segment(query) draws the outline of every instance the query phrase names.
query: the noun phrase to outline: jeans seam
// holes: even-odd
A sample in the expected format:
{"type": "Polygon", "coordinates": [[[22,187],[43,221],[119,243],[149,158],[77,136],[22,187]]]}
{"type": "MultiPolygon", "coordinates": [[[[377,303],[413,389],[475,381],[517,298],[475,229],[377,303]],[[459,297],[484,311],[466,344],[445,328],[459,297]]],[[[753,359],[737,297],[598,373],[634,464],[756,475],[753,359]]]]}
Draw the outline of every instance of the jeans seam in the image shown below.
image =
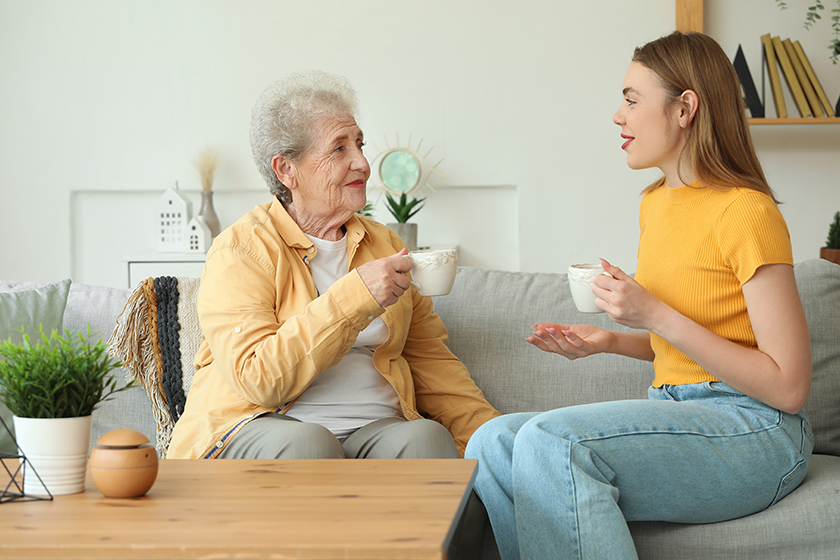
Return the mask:
{"type": "Polygon", "coordinates": [[[575,529],[574,533],[575,537],[575,546],[577,550],[577,558],[582,558],[582,554],[580,534],[580,508],[578,507],[577,496],[577,482],[574,476],[572,466],[573,459],[572,458],[573,448],[575,443],[567,439],[568,450],[567,453],[567,464],[568,476],[572,483],[572,488],[571,488],[574,507],[574,515],[575,529]]]}
{"type": "Polygon", "coordinates": [[[791,475],[799,470],[801,465],[806,464],[805,458],[800,454],[800,459],[780,480],[773,498],[767,507],[770,507],[776,504],[791,492],[789,492],[783,495],[780,495],[786,485],[786,483],[791,475]]]}
{"type": "Polygon", "coordinates": [[[709,434],[697,431],[680,431],[658,430],[651,430],[637,431],[593,437],[577,440],[574,443],[582,444],[586,442],[595,441],[600,441],[629,436],[656,435],[671,436],[677,436],[684,435],[704,437],[710,439],[740,437],[754,435],[759,433],[772,431],[777,429],[781,429],[781,424],[774,425],[760,428],[756,430],[727,434],[709,434]]]}

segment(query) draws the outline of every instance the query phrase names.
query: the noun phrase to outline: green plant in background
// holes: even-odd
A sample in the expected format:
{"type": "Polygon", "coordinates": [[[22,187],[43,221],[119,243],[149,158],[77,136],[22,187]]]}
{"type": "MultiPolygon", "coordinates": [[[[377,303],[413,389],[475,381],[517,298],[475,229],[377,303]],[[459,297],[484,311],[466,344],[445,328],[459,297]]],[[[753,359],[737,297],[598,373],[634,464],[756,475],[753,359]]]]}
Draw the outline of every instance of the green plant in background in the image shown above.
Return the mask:
{"type": "Polygon", "coordinates": [[[14,416],[29,418],[60,418],[89,416],[98,404],[106,400],[115,393],[134,387],[133,382],[118,388],[116,377],[108,374],[114,369],[122,366],[121,362],[112,358],[107,352],[107,345],[101,340],[92,345],[89,325],[86,337],[79,333],[72,337],[67,329],[63,337],[54,329],[48,337],[40,326],[41,342],[35,345],[30,344],[30,339],[22,327],[23,340],[17,344],[9,340],[0,341],[0,355],[6,359],[0,362],[0,398],[14,416]]]}
{"type": "Polygon", "coordinates": [[[402,193],[398,202],[387,192],[386,197],[388,209],[398,223],[405,223],[423,207],[425,198],[420,199],[414,198],[410,201],[407,200],[407,195],[402,193]]]}
{"type": "Polygon", "coordinates": [[[840,211],[834,214],[834,219],[830,226],[826,243],[826,248],[833,249],[840,249],[840,211]]]}
{"type": "MultiPolygon", "coordinates": [[[[833,36],[829,44],[829,48],[832,53],[830,58],[835,65],[840,59],[840,0],[836,0],[837,6],[830,10],[831,29],[833,36]]],[[[810,29],[818,20],[822,19],[822,12],[826,9],[823,0],[815,0],[814,4],[807,8],[804,24],[805,29],[810,29]]],[[[782,0],[775,0],[780,9],[787,9],[787,4],[782,0]]]]}
{"type": "Polygon", "coordinates": [[[373,215],[373,204],[368,201],[367,201],[366,205],[361,209],[356,211],[359,214],[368,217],[372,217],[373,215]]]}

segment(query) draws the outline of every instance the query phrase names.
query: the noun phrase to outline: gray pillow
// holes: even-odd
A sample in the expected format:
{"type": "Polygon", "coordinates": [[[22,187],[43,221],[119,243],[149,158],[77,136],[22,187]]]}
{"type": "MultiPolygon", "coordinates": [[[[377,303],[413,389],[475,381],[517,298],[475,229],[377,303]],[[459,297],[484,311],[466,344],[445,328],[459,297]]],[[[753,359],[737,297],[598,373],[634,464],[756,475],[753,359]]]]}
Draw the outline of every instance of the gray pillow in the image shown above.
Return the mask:
{"type": "Polygon", "coordinates": [[[794,269],[797,283],[808,323],[812,349],[813,372],[811,393],[805,407],[813,429],[815,444],[814,452],[840,456],[840,266],[823,259],[813,259],[797,264],[794,269]]]}
{"type": "MultiPolygon", "coordinates": [[[[61,331],[63,326],[63,317],[70,288],[71,279],[61,281],[24,290],[0,292],[0,340],[22,341],[23,336],[20,330],[22,326],[33,343],[40,340],[39,325],[48,334],[54,329],[61,331]]],[[[0,424],[0,451],[15,454],[17,450],[10,435],[0,424]]],[[[1,401],[0,404],[0,416],[6,424],[9,430],[13,430],[12,414],[1,401]]]]}

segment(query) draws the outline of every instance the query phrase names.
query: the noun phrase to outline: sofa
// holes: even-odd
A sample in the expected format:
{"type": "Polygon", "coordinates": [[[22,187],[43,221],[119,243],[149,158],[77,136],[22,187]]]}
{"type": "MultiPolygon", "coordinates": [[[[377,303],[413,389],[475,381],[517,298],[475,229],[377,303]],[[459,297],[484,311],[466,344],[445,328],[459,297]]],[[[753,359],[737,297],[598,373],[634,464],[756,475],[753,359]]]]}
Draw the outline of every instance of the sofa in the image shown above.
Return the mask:
{"type": "MultiPolygon", "coordinates": [[[[461,267],[451,294],[434,298],[435,309],[448,327],[450,349],[465,363],[490,402],[502,412],[537,411],[604,400],[643,399],[653,376],[651,365],[619,356],[601,355],[572,362],[540,351],[523,341],[537,321],[590,322],[601,327],[625,330],[602,315],[582,315],[574,309],[565,274],[511,272],[461,267]]],[[[802,485],[771,508],[747,517],[714,524],[688,525],[659,522],[631,523],[631,529],[640,559],[723,560],[745,559],[826,560],[840,558],[840,266],[816,258],[795,265],[796,278],[809,326],[813,356],[813,386],[806,408],[813,427],[815,450],[810,469],[802,485]]],[[[63,327],[72,330],[85,330],[88,324],[103,337],[112,338],[112,349],[121,338],[124,347],[133,309],[135,324],[143,289],[151,293],[154,285],[150,280],[131,290],[69,283],[63,315],[63,327]]],[[[165,413],[166,403],[157,402],[164,396],[138,388],[119,393],[115,399],[102,404],[94,413],[92,443],[111,428],[126,427],[138,430],[154,441],[165,435],[159,416],[165,413]]],[[[182,294],[178,309],[183,321],[175,344],[187,349],[182,354],[184,391],[188,391],[191,351],[198,342],[200,329],[186,322],[195,320],[194,299],[199,280],[180,278],[176,280],[182,294]]],[[[0,299],[17,294],[49,290],[53,285],[0,281],[0,299]]],[[[135,339],[128,362],[134,362],[132,375],[139,375],[146,336],[135,339]]],[[[499,558],[491,530],[486,530],[482,559],[499,558]]]]}

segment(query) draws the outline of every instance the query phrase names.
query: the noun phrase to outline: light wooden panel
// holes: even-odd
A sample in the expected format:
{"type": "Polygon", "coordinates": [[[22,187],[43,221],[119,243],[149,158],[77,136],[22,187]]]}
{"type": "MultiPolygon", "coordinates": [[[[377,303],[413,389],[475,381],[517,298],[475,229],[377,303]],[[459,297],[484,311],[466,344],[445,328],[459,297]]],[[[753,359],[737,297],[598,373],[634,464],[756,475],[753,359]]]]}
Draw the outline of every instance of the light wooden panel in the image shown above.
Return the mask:
{"type": "Polygon", "coordinates": [[[676,29],[685,32],[690,31],[703,32],[703,0],[676,0],[676,29]]]}

